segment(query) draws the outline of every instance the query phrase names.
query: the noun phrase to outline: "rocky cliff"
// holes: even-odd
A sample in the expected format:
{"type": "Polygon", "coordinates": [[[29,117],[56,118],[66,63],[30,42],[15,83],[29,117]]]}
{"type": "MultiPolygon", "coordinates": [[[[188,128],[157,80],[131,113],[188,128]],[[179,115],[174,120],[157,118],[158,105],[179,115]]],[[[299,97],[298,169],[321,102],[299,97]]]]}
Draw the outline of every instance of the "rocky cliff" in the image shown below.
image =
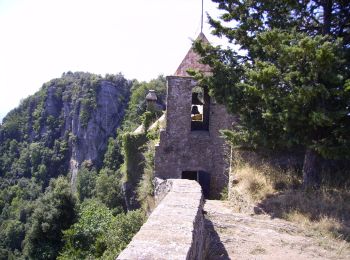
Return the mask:
{"type": "Polygon", "coordinates": [[[121,75],[107,75],[103,77],[94,74],[78,72],[74,73],[69,72],[63,74],[61,78],[54,79],[44,84],[40,91],[22,101],[20,106],[12,111],[4,118],[3,123],[0,127],[1,152],[0,167],[0,176],[15,177],[26,177],[44,175],[45,180],[71,171],[73,185],[75,180],[77,171],[82,162],[86,161],[98,167],[102,161],[109,137],[115,136],[117,127],[121,124],[130,94],[131,82],[127,80],[121,75]],[[34,163],[33,159],[33,150],[37,146],[38,157],[34,163]],[[30,169],[21,165],[27,162],[31,165],[30,169]],[[13,145],[15,153],[11,155],[9,149],[13,145]],[[12,167],[17,163],[19,167],[12,167]]]}

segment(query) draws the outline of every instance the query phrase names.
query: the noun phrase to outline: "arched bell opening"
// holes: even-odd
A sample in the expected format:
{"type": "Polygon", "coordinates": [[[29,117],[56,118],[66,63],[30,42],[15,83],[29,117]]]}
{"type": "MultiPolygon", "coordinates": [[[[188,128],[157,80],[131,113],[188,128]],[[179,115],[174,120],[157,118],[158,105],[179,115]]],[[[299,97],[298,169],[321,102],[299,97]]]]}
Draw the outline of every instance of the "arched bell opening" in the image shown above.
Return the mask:
{"type": "Polygon", "coordinates": [[[191,131],[195,131],[199,130],[204,131],[209,131],[209,116],[210,102],[210,98],[208,94],[208,90],[209,89],[198,86],[196,86],[196,87],[192,89],[192,94],[191,115],[191,131]]]}

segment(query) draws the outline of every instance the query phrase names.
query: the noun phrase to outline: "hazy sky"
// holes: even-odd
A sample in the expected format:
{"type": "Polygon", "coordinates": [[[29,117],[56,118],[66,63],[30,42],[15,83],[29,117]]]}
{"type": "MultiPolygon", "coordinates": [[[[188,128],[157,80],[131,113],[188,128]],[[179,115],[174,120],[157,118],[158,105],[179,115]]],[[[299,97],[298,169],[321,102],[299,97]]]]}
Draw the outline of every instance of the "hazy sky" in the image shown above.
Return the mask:
{"type": "MultiPolygon", "coordinates": [[[[201,0],[0,0],[0,122],[7,112],[18,105],[20,100],[35,92],[46,82],[53,78],[60,77],[63,72],[70,71],[83,71],[101,74],[122,72],[127,79],[149,80],[156,77],[160,74],[172,75],[192,44],[190,39],[196,38],[200,31],[201,11],[201,0]]],[[[205,11],[216,17],[218,13],[216,5],[209,0],[204,0],[205,11]]],[[[213,44],[217,44],[217,39],[211,36],[209,26],[205,21],[204,32],[213,44]]]]}

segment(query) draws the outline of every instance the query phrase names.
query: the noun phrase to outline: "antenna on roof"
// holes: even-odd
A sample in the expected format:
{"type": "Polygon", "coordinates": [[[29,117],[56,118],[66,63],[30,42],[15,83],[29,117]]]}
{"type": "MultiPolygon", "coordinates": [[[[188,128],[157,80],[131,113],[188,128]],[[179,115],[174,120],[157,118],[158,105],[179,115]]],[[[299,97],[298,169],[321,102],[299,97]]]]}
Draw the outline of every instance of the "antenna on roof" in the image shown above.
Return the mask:
{"type": "Polygon", "coordinates": [[[205,0],[202,0],[202,7],[201,20],[201,34],[203,30],[203,11],[204,13],[203,2],[205,0]]]}

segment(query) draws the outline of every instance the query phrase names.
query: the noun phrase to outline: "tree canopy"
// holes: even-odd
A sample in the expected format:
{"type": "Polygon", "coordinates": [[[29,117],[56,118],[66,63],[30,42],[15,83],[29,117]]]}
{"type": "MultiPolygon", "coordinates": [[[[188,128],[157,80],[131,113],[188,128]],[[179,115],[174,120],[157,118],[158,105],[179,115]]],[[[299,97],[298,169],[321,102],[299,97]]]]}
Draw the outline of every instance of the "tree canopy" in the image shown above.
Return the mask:
{"type": "Polygon", "coordinates": [[[54,79],[44,84],[38,92],[22,101],[20,105],[7,115],[0,126],[0,259],[55,259],[61,253],[71,259],[74,254],[88,255],[89,254],[100,255],[102,259],[114,259],[117,253],[125,247],[142,224],[143,212],[123,214],[126,208],[122,188],[123,174],[120,168],[123,161],[120,144],[117,138],[123,133],[119,128],[121,120],[130,122],[123,123],[128,126],[142,122],[141,116],[147,108],[143,101],[148,89],[158,90],[160,101],[165,94],[165,78],[161,77],[148,83],[127,80],[120,74],[102,76],[90,73],[78,72],[66,72],[60,78],[54,79]],[[80,146],[88,136],[78,134],[74,129],[88,133],[89,124],[96,125],[96,144],[98,148],[98,156],[91,160],[84,155],[76,176],[76,181],[72,180],[72,175],[69,171],[70,160],[80,152],[84,154],[86,149],[80,146]],[[106,221],[110,218],[113,222],[108,230],[102,224],[94,227],[104,213],[106,221]],[[80,241],[75,251],[69,251],[71,244],[76,241],[80,241]],[[95,244],[90,247],[85,246],[89,241],[83,239],[93,239],[95,244]],[[124,110],[129,103],[128,116],[124,118],[124,110]],[[130,91],[134,94],[129,105],[130,91]],[[115,233],[119,236],[110,240],[115,233]],[[109,138],[108,145],[104,138],[109,138]],[[64,230],[70,231],[66,236],[64,230]]]}
{"type": "Polygon", "coordinates": [[[72,224],[74,223],[76,212],[75,206],[76,204],[76,200],[72,192],[69,184],[65,178],[61,177],[52,180],[43,197],[38,202],[32,217],[32,224],[27,234],[24,242],[25,244],[24,249],[26,257],[33,259],[52,259],[56,258],[63,244],[61,231],[68,228],[72,224]]]}
{"type": "Polygon", "coordinates": [[[316,162],[319,155],[325,158],[350,158],[350,15],[350,3],[346,1],[325,0],[321,1],[306,1],[302,0],[286,1],[261,1],[213,0],[223,12],[218,20],[208,17],[215,35],[227,38],[232,45],[227,48],[206,46],[198,42],[194,46],[203,58],[203,62],[212,66],[213,76],[197,75],[204,84],[208,85],[213,96],[221,103],[225,104],[229,111],[238,115],[241,123],[234,130],[225,132],[234,145],[254,147],[260,146],[274,149],[297,147],[305,149],[304,172],[304,180],[305,184],[314,179],[316,162]]]}

